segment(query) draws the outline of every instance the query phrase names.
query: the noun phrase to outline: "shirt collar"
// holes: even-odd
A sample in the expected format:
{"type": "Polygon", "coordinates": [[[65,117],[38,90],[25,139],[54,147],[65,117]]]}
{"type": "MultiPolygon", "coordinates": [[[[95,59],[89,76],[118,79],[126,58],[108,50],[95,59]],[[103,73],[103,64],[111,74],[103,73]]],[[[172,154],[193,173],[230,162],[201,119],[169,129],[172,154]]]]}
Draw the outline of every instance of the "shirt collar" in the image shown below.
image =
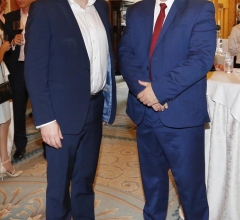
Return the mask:
{"type": "MultiPolygon", "coordinates": [[[[95,0],[88,0],[88,2],[86,6],[87,7],[91,6],[97,1],[95,0]]],[[[74,4],[78,4],[73,0],[68,0],[69,4],[71,5],[74,4]]]]}
{"type": "Polygon", "coordinates": [[[28,14],[29,13],[25,14],[22,12],[22,9],[20,9],[20,15],[23,16],[27,16],[28,14]]]}
{"type": "Polygon", "coordinates": [[[170,10],[171,7],[174,1],[175,0],[156,0],[156,2],[159,6],[160,3],[165,3],[167,5],[167,9],[170,10]]]}

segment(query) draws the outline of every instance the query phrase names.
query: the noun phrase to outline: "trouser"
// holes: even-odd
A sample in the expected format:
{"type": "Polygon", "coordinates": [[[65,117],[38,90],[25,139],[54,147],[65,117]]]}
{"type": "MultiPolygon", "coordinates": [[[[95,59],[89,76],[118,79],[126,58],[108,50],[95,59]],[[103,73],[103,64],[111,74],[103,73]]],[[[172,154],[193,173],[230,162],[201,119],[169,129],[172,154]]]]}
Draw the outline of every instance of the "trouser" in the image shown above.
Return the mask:
{"type": "MultiPolygon", "coordinates": [[[[94,195],[93,186],[98,160],[99,153],[102,134],[103,95],[102,94],[96,99],[90,101],[89,111],[83,128],[80,133],[75,135],[69,134],[63,134],[62,145],[62,149],[57,149],[47,146],[46,149],[46,156],[48,164],[47,171],[47,179],[48,181],[46,201],[46,216],[47,220],[67,220],[72,218],[75,220],[91,220],[95,219],[94,214],[94,195]],[[69,192],[70,182],[71,180],[71,193],[69,192]]],[[[69,122],[69,126],[71,126],[71,122],[69,122]]]]}
{"type": "Polygon", "coordinates": [[[24,73],[24,62],[20,61],[16,63],[15,71],[12,71],[9,76],[9,79],[12,91],[13,110],[14,130],[14,143],[17,149],[25,149],[27,144],[26,127],[26,110],[28,99],[28,94],[25,82],[24,73]]]}
{"type": "Polygon", "coordinates": [[[144,209],[144,220],[165,220],[167,213],[169,189],[169,183],[168,170],[171,169],[173,175],[177,186],[180,199],[185,215],[186,220],[208,220],[209,212],[207,200],[205,181],[205,168],[204,145],[204,125],[190,128],[176,129],[164,126],[159,118],[158,113],[155,113],[150,107],[146,111],[143,121],[137,128],[137,139],[141,172],[145,196],[146,201],[144,209]]]}

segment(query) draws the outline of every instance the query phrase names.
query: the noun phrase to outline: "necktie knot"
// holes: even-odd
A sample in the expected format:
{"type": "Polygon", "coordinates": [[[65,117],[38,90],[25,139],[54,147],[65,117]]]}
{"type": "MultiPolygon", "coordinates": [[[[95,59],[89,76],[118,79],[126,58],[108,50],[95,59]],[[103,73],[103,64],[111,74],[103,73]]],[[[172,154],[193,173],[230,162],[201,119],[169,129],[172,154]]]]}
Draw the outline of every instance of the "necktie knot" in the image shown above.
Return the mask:
{"type": "Polygon", "coordinates": [[[160,3],[161,10],[163,10],[164,11],[167,7],[168,6],[164,3],[160,3]]]}

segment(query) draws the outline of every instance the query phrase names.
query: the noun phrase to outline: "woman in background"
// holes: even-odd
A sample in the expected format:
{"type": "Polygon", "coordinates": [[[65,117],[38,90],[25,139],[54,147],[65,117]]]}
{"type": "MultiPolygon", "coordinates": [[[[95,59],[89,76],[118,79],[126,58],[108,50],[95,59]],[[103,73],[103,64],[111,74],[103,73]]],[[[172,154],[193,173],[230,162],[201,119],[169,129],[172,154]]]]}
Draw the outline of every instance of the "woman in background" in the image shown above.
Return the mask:
{"type": "Polygon", "coordinates": [[[234,68],[240,68],[240,24],[236,25],[232,28],[231,33],[229,37],[228,46],[229,51],[233,56],[234,54],[234,68]]]}
{"type": "Polygon", "coordinates": [[[5,10],[7,6],[7,0],[3,0],[1,1],[0,2],[0,31],[2,35],[4,33],[2,33],[3,31],[5,22],[5,18],[4,16],[5,10]]]}
{"type": "MultiPolygon", "coordinates": [[[[16,177],[22,174],[23,171],[16,171],[10,160],[7,149],[7,143],[8,133],[10,122],[11,117],[10,106],[9,101],[3,102],[5,103],[0,104],[0,177],[3,178],[3,176],[16,177]]],[[[0,84],[4,83],[7,79],[7,72],[9,71],[4,71],[6,67],[4,63],[2,62],[5,52],[9,50],[11,47],[10,43],[7,41],[1,45],[0,50],[0,84]]]]}

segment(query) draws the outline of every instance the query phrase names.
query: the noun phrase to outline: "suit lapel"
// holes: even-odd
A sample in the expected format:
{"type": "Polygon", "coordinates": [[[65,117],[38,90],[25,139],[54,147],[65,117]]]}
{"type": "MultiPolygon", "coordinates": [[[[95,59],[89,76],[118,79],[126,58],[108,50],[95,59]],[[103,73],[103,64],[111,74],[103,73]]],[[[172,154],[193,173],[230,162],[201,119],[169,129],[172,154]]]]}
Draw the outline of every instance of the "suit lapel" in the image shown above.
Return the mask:
{"type": "Polygon", "coordinates": [[[20,9],[18,10],[17,10],[13,12],[12,12],[11,16],[11,20],[12,22],[16,21],[20,21],[21,19],[21,13],[20,9]]]}
{"type": "Polygon", "coordinates": [[[21,19],[21,13],[20,9],[19,9],[16,14],[16,21],[20,21],[21,19]]]}
{"type": "Polygon", "coordinates": [[[188,0],[175,0],[173,3],[171,8],[165,20],[164,24],[162,28],[161,33],[155,48],[157,48],[158,45],[163,38],[163,37],[168,29],[177,12],[179,12],[179,11],[183,6],[184,8],[185,2],[188,0]]]}
{"type": "Polygon", "coordinates": [[[145,22],[145,34],[147,45],[147,46],[150,50],[150,46],[152,37],[153,29],[154,13],[155,4],[155,0],[145,0],[144,11],[143,18],[145,22]]]}
{"type": "Polygon", "coordinates": [[[67,0],[56,0],[57,2],[57,4],[60,10],[66,19],[68,23],[70,28],[71,28],[73,33],[75,33],[75,34],[81,45],[82,46],[86,49],[83,38],[81,32],[81,31],[75,17],[69,4],[67,0]]]}

